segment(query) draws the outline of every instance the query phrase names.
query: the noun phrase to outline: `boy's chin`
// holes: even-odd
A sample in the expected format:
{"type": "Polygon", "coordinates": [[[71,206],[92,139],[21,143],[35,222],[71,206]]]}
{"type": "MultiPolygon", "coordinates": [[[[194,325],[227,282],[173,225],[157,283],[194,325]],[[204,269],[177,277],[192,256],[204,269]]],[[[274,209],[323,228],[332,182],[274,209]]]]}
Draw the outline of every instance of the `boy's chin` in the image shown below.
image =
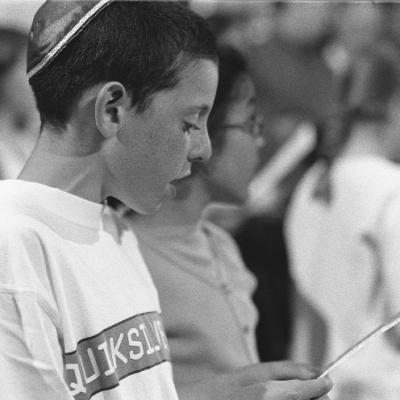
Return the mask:
{"type": "Polygon", "coordinates": [[[136,202],[129,204],[127,204],[129,208],[140,214],[142,214],[146,215],[155,213],[160,209],[162,205],[162,201],[146,201],[145,203],[140,202],[136,202]]]}
{"type": "Polygon", "coordinates": [[[168,184],[164,189],[163,193],[153,197],[153,198],[148,197],[147,199],[142,199],[140,203],[137,202],[130,207],[141,214],[152,214],[158,212],[161,208],[164,202],[175,198],[177,190],[173,184],[168,184]]]}

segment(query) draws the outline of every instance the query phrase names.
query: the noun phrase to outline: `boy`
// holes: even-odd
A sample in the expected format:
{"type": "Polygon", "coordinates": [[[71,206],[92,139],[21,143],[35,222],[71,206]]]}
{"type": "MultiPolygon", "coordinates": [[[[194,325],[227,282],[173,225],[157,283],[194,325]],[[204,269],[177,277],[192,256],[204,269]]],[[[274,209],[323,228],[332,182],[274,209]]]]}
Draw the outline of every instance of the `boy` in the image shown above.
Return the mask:
{"type": "MultiPolygon", "coordinates": [[[[174,181],[189,175],[191,161],[208,159],[211,153],[206,123],[214,98],[218,77],[214,39],[201,19],[179,4],[169,2],[79,1],[48,0],[38,11],[32,25],[28,55],[28,73],[42,121],[41,134],[35,149],[17,181],[1,181],[0,276],[0,354],[2,399],[34,400],[59,399],[177,399],[172,379],[168,349],[161,321],[157,294],[137,247],[136,238],[114,215],[104,211],[101,204],[107,196],[114,196],[142,214],[159,209],[163,199],[174,195],[174,181]]],[[[250,385],[266,378],[264,371],[257,369],[259,376],[241,380],[233,389],[230,380],[216,381],[202,388],[214,391],[214,398],[233,398],[229,393],[257,393],[260,400],[261,387],[250,385]],[[248,385],[244,392],[239,385],[248,385]]],[[[304,382],[303,399],[325,393],[328,388],[326,383],[304,382]]]]}
{"type": "Polygon", "coordinates": [[[169,3],[47,1],[39,10],[32,24],[28,54],[28,73],[42,121],[40,140],[17,181],[1,181],[0,286],[0,354],[2,399],[86,399],[93,398],[144,399],[177,399],[170,369],[168,349],[161,321],[157,294],[138,250],[134,235],[110,214],[104,213],[102,203],[107,196],[115,196],[139,212],[154,212],[165,198],[174,194],[174,181],[189,174],[191,161],[210,157],[210,146],[206,128],[206,120],[214,98],[218,77],[214,39],[201,19],[179,4],[169,3]]]}

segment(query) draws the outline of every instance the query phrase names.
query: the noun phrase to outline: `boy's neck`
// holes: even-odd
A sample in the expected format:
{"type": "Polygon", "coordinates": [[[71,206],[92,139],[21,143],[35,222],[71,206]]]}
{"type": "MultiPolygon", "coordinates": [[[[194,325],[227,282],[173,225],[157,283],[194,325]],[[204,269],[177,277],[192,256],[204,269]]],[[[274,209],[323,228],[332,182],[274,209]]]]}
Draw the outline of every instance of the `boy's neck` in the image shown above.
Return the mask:
{"type": "Polygon", "coordinates": [[[69,132],[50,132],[45,128],[42,132],[37,144],[19,176],[18,179],[35,182],[59,189],[83,198],[87,200],[99,203],[103,201],[105,196],[104,190],[105,176],[104,168],[100,154],[100,150],[93,152],[83,152],[70,143],[68,139],[71,136],[69,132]]]}

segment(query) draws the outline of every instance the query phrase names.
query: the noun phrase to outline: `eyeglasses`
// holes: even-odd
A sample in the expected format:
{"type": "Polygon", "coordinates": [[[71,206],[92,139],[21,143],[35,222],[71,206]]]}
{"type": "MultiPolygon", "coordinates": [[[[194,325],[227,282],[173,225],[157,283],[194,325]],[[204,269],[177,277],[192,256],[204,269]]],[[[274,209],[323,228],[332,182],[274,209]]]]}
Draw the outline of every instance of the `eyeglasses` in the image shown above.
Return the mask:
{"type": "Polygon", "coordinates": [[[230,124],[228,123],[215,126],[216,129],[238,129],[250,135],[255,139],[261,137],[262,130],[263,126],[263,118],[260,114],[256,114],[256,115],[244,123],[242,124],[230,124]]]}

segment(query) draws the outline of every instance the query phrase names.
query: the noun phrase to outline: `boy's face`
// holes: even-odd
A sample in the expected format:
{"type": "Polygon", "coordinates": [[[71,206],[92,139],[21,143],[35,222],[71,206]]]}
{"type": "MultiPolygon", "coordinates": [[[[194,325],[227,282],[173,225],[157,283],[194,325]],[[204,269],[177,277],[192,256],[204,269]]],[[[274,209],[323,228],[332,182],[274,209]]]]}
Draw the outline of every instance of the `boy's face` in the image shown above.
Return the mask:
{"type": "Polygon", "coordinates": [[[129,111],[123,126],[117,136],[109,154],[107,165],[111,178],[113,195],[118,198],[131,208],[142,213],[150,213],[156,211],[160,208],[163,199],[174,196],[175,192],[174,181],[188,175],[190,171],[192,161],[199,158],[206,160],[211,156],[211,148],[207,130],[207,121],[214,99],[218,81],[218,70],[215,63],[205,59],[201,59],[181,72],[179,76],[179,82],[174,88],[158,92],[153,96],[150,104],[144,112],[138,112],[135,106],[129,111]]]}

